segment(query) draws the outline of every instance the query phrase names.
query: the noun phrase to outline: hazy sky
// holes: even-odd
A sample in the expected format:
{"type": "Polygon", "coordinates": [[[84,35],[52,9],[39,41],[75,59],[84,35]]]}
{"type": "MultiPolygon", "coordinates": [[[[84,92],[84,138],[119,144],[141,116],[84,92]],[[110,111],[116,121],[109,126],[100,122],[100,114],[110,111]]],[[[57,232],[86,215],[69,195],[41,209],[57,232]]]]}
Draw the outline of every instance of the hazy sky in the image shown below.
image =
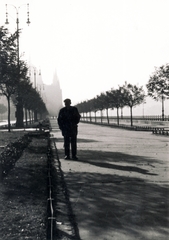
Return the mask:
{"type": "MultiPolygon", "coordinates": [[[[4,25],[5,19],[5,3],[12,4],[17,7],[26,3],[30,3],[30,19],[31,23],[29,27],[25,24],[27,8],[25,4],[19,8],[19,14],[20,28],[23,29],[20,41],[20,53],[25,52],[25,58],[30,64],[41,68],[42,76],[44,82],[50,84],[53,79],[53,75],[56,69],[63,93],[63,98],[70,97],[74,104],[94,97],[102,92],[122,84],[126,81],[133,84],[145,85],[153,71],[155,66],[158,67],[169,62],[169,0],[47,0],[22,0],[1,0],[0,5],[0,25],[4,25]]],[[[8,5],[9,20],[10,22],[9,27],[12,32],[16,29],[16,12],[13,6],[8,5]]]]}

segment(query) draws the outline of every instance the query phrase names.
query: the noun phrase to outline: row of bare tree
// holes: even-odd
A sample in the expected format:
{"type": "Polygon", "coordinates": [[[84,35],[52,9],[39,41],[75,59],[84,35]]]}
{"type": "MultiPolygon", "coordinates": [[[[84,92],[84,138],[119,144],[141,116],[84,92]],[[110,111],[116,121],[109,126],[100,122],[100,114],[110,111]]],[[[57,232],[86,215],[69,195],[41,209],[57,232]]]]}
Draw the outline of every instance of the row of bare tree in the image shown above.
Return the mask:
{"type": "Polygon", "coordinates": [[[34,119],[36,122],[38,114],[43,115],[47,115],[47,110],[45,105],[39,93],[33,88],[28,75],[28,68],[26,63],[18,57],[18,51],[16,43],[17,37],[17,33],[12,34],[8,32],[8,30],[3,27],[0,27],[0,94],[5,96],[7,100],[8,106],[8,131],[10,131],[10,106],[11,100],[16,107],[16,127],[24,127],[24,109],[25,113],[26,124],[27,124],[28,114],[31,119],[32,111],[34,114],[34,119]]]}
{"type": "MultiPolygon", "coordinates": [[[[119,109],[123,109],[126,106],[130,108],[130,112],[131,126],[133,125],[133,120],[132,111],[133,107],[142,103],[145,103],[146,95],[143,89],[143,86],[139,87],[138,85],[133,85],[129,83],[125,82],[125,84],[117,89],[113,89],[113,88],[109,91],[107,91],[98,95],[92,99],[78,103],[76,106],[80,113],[87,116],[88,112],[91,118],[91,112],[94,112],[95,116],[95,122],[96,120],[96,115],[97,111],[101,111],[101,122],[102,120],[102,111],[106,109],[107,122],[109,125],[109,120],[108,109],[117,109],[117,123],[119,126],[119,109]]],[[[155,68],[155,70],[152,74],[146,86],[148,91],[148,95],[156,100],[162,100],[162,120],[164,120],[164,101],[169,95],[169,63],[158,68],[155,68]]]]}

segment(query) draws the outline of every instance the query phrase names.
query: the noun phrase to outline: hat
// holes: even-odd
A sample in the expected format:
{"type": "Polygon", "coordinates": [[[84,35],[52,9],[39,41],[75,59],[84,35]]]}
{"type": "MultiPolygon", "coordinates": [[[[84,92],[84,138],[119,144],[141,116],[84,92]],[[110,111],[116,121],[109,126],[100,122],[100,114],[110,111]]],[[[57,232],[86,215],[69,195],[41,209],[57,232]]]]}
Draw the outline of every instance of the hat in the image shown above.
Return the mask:
{"type": "Polygon", "coordinates": [[[72,103],[71,102],[71,100],[67,98],[67,99],[64,100],[65,103],[68,102],[72,103]]]}

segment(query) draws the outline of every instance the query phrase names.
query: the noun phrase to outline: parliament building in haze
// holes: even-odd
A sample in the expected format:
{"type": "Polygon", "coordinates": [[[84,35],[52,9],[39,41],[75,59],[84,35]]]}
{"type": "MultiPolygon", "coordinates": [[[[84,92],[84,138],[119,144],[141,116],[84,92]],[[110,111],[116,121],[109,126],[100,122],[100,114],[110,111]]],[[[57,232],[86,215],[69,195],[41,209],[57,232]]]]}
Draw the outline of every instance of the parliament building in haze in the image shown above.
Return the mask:
{"type": "Polygon", "coordinates": [[[64,107],[63,106],[62,95],[62,89],[61,91],[59,80],[56,71],[55,72],[53,76],[53,80],[52,84],[48,85],[43,83],[41,73],[40,71],[37,77],[37,80],[36,87],[40,94],[44,102],[45,103],[50,116],[57,116],[59,112],[60,108],[64,107]]]}

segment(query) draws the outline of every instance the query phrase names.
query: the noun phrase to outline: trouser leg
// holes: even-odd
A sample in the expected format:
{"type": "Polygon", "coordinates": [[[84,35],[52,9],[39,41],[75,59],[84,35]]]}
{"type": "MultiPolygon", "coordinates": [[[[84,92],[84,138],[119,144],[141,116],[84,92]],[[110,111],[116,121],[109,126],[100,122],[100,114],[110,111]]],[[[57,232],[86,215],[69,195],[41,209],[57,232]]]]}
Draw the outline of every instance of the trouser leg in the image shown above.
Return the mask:
{"type": "Polygon", "coordinates": [[[71,143],[72,157],[73,157],[77,155],[77,135],[73,135],[71,138],[71,143]]]}
{"type": "Polygon", "coordinates": [[[68,156],[69,158],[70,154],[70,137],[68,136],[64,136],[64,144],[65,152],[65,156],[68,156]]]}

